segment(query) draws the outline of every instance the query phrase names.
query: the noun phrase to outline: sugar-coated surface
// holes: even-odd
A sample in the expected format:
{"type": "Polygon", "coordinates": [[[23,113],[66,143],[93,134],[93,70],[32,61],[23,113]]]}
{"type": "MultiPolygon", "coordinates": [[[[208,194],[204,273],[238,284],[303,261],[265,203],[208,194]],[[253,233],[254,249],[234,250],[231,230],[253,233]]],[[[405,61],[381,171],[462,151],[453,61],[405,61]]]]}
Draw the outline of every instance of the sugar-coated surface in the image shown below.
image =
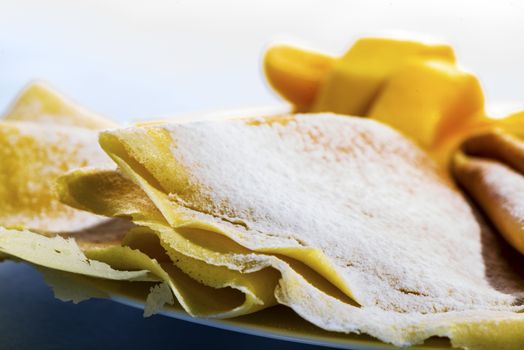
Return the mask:
{"type": "Polygon", "coordinates": [[[0,153],[2,160],[0,164],[0,198],[4,198],[0,204],[0,224],[4,226],[19,226],[39,231],[61,232],[78,230],[98,224],[106,220],[98,216],[71,208],[59,202],[54,189],[54,183],[57,177],[76,167],[89,166],[108,167],[112,166],[110,160],[101,150],[97,141],[97,132],[81,128],[55,125],[50,125],[30,122],[8,121],[0,123],[0,153]]]}
{"type": "Polygon", "coordinates": [[[172,155],[186,172],[193,191],[174,193],[173,199],[198,212],[212,215],[216,221],[233,228],[242,243],[252,249],[283,247],[311,247],[320,249],[334,265],[361,305],[404,312],[415,311],[424,313],[474,309],[514,310],[516,298],[523,296],[524,284],[500,256],[494,234],[479,223],[461,194],[442,176],[423,152],[390,128],[369,120],[328,115],[299,115],[280,122],[260,120],[248,123],[244,121],[208,122],[152,127],[167,129],[173,140],[172,155]],[[493,271],[501,272],[500,276],[492,279],[493,271]]]}

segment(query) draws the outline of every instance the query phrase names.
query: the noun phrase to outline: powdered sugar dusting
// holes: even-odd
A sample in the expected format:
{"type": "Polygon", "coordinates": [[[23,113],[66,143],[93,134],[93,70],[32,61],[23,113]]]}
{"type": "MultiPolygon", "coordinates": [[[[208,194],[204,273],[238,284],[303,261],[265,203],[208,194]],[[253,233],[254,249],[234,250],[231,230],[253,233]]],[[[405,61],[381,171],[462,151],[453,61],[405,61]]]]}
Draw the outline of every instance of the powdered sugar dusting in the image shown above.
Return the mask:
{"type": "Polygon", "coordinates": [[[189,174],[189,181],[198,189],[189,196],[175,192],[172,198],[202,213],[212,215],[219,223],[232,225],[244,245],[252,249],[279,247],[311,247],[320,249],[335,266],[362,305],[379,307],[387,310],[429,312],[475,309],[514,310],[516,297],[524,296],[524,287],[513,295],[501,292],[485,278],[490,264],[482,255],[481,228],[465,200],[437,170],[425,154],[390,128],[369,120],[328,115],[299,115],[282,121],[250,121],[205,122],[151,127],[167,129],[173,140],[172,155],[189,174]]]}
{"type": "Polygon", "coordinates": [[[490,193],[500,206],[502,210],[506,211],[519,226],[524,230],[524,200],[522,196],[517,194],[524,194],[524,180],[523,175],[500,163],[494,161],[484,160],[477,160],[478,171],[482,174],[482,180],[485,187],[490,193]]]}
{"type": "Polygon", "coordinates": [[[103,221],[101,217],[74,209],[60,203],[54,191],[54,182],[57,177],[74,168],[86,166],[108,167],[112,166],[109,158],[103,153],[98,144],[96,132],[82,128],[42,124],[29,122],[5,122],[0,123],[0,139],[2,162],[0,166],[0,197],[4,199],[0,205],[0,224],[9,227],[21,227],[44,231],[62,232],[79,230],[94,225],[103,221]]]}

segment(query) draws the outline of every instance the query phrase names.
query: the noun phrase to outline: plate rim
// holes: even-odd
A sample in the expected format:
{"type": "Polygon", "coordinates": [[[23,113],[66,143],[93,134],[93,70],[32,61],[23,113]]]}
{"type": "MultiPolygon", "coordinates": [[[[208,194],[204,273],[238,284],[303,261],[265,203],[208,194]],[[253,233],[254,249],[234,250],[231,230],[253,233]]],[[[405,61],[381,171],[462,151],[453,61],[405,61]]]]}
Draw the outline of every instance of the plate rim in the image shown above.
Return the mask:
{"type": "MultiPolygon", "coordinates": [[[[194,317],[188,314],[184,311],[173,308],[165,308],[156,313],[157,314],[196,324],[233,332],[266,338],[303,344],[341,349],[360,350],[394,350],[398,349],[423,350],[433,350],[450,349],[453,347],[434,347],[430,345],[421,344],[408,347],[398,347],[391,344],[385,343],[377,339],[348,339],[348,342],[335,339],[329,339],[320,335],[313,334],[309,337],[305,337],[301,335],[293,335],[291,331],[287,331],[283,329],[267,329],[261,325],[250,324],[246,323],[242,324],[234,319],[225,319],[194,317]]],[[[126,295],[112,293],[110,299],[118,303],[142,310],[144,309],[144,302],[138,298],[126,295]]]]}

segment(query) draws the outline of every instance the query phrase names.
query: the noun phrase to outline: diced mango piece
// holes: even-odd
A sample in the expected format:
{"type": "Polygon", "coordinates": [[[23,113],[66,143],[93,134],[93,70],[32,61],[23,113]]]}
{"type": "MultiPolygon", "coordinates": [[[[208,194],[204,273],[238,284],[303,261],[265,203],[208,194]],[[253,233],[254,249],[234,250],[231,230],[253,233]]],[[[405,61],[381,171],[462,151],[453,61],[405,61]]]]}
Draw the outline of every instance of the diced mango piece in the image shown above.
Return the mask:
{"type": "Polygon", "coordinates": [[[342,114],[363,116],[367,114],[380,89],[388,77],[404,65],[413,60],[439,59],[451,63],[455,62],[454,52],[450,46],[439,44],[429,44],[413,41],[379,38],[364,38],[357,41],[353,46],[344,56],[337,60],[326,76],[311,109],[314,112],[324,112],[328,111],[342,114]]]}
{"type": "Polygon", "coordinates": [[[334,62],[334,58],[328,56],[320,53],[316,53],[285,45],[272,46],[266,53],[264,59],[264,68],[266,76],[269,82],[274,89],[287,100],[294,104],[297,110],[303,111],[308,110],[316,95],[321,82],[331,68],[334,62]]]}
{"type": "Polygon", "coordinates": [[[472,125],[472,119],[482,119],[484,107],[484,99],[481,87],[477,78],[473,75],[460,69],[453,64],[438,60],[418,60],[406,65],[390,78],[375,101],[368,116],[392,126],[415,140],[424,147],[431,148],[444,141],[447,137],[460,132],[467,125],[472,125]]]}

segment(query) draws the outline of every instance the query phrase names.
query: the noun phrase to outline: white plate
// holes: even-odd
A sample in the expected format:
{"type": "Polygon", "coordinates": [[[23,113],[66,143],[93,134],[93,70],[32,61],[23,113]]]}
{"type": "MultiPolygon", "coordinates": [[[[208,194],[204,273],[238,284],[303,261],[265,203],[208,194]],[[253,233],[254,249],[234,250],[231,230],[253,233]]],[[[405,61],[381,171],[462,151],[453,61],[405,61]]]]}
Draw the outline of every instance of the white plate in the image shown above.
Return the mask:
{"type": "MultiPolygon", "coordinates": [[[[363,350],[374,349],[400,349],[390,345],[386,344],[366,335],[348,335],[340,333],[330,332],[321,329],[302,319],[289,308],[282,306],[273,307],[250,315],[229,319],[214,319],[196,318],[187,314],[179,305],[166,307],[160,314],[177,319],[226,330],[236,332],[287,341],[345,349],[363,350]]],[[[143,309],[147,289],[139,288],[138,283],[136,288],[130,288],[116,285],[109,291],[114,301],[137,308],[143,309]]],[[[431,338],[423,345],[413,347],[408,349],[434,350],[451,348],[449,340],[442,338],[431,338]]]]}

